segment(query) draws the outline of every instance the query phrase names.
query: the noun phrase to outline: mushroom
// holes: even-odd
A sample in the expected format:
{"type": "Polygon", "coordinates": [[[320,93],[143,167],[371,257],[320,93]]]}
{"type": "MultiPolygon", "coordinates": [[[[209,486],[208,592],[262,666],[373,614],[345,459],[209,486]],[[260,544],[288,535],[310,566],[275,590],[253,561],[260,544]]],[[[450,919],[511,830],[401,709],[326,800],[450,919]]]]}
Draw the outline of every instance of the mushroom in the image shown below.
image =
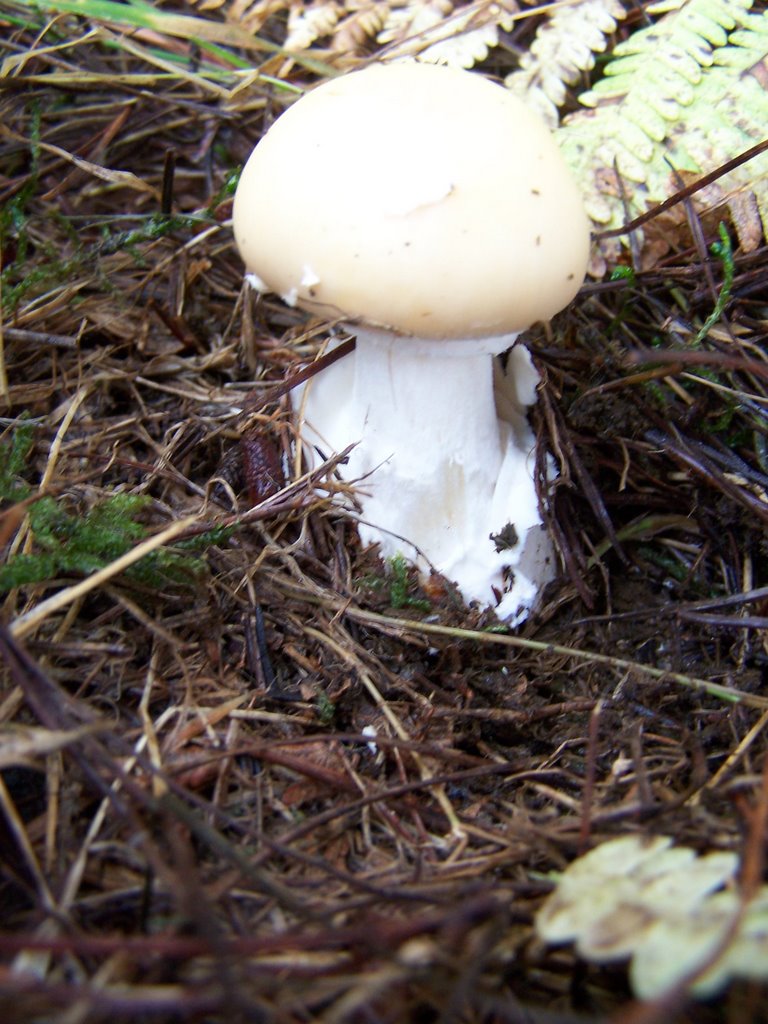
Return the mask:
{"type": "Polygon", "coordinates": [[[301,399],[304,439],[326,456],[355,443],[345,470],[347,479],[357,481],[362,510],[359,527],[363,543],[377,542],[384,558],[401,552],[425,572],[432,568],[456,583],[465,600],[496,605],[498,617],[515,624],[527,615],[555,570],[551,544],[541,520],[534,478],[534,439],[524,413],[534,401],[538,376],[524,347],[513,347],[520,331],[562,309],[575,296],[586,271],[590,232],[579,192],[546,126],[508,91],[474,73],[411,61],[372,66],[329,80],[304,95],[273,123],[246,163],[234,198],[234,237],[253,283],[304,309],[342,321],[357,340],[354,353],[313,377],[301,399]],[[494,370],[495,356],[510,349],[505,376],[494,370]]]}

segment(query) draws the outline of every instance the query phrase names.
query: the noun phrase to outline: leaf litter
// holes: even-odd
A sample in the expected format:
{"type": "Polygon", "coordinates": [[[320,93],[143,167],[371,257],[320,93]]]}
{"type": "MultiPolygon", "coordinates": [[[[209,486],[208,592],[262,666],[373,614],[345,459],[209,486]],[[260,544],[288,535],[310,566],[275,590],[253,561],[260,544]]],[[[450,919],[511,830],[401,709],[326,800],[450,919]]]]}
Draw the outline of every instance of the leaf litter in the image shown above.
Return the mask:
{"type": "MultiPolygon", "coordinates": [[[[710,251],[722,235],[688,211],[695,243],[678,233],[660,264],[587,284],[570,310],[526,337],[546,383],[534,415],[541,455],[553,453],[559,473],[548,512],[563,568],[538,617],[512,636],[485,610],[463,608],[447,580],[425,582],[361,549],[348,513],[356,498],[328,464],[309,476],[293,463],[293,427],[283,382],[321,352],[330,327],[246,290],[228,224],[234,176],[263,131],[297,93],[348,60],[325,49],[288,53],[285,5],[278,4],[244,37],[216,11],[169,5],[27,4],[3,2],[0,65],[0,242],[2,258],[2,537],[5,573],[53,551],[52,574],[14,580],[3,594],[1,728],[3,960],[0,1003],[8,1019],[251,1021],[745,1021],[765,1018],[766,987],[746,979],[699,1003],[685,989],[666,1001],[631,1004],[625,963],[586,964],[571,946],[549,949],[535,936],[534,921],[557,872],[593,845],[624,836],[664,836],[702,855],[739,855],[746,880],[760,879],[768,798],[762,773],[766,750],[766,301],[765,249],[744,252],[725,214],[730,251],[710,251]],[[86,529],[108,509],[123,553],[88,550],[86,529]],[[125,572],[164,551],[176,571],[125,572]]],[[[480,69],[503,79],[531,34],[523,19],[509,26],[480,69]]]]}

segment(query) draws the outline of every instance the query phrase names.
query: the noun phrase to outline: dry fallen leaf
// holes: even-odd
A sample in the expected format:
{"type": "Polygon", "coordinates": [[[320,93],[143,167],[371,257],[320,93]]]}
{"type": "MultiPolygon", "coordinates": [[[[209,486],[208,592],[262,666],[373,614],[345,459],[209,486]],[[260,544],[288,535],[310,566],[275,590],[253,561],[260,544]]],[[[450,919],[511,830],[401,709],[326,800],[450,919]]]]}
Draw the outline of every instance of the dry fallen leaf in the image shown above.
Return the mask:
{"type": "Polygon", "coordinates": [[[688,984],[694,995],[705,997],[718,992],[733,976],[764,980],[768,977],[768,885],[746,903],[736,885],[739,863],[736,854],[720,850],[700,856],[693,849],[673,845],[669,837],[629,835],[605,842],[574,862],[560,875],[556,888],[542,906],[536,918],[536,933],[547,943],[575,942],[578,953],[585,959],[600,964],[631,958],[630,979],[635,994],[642,999],[655,998],[681,983],[688,984]]]}

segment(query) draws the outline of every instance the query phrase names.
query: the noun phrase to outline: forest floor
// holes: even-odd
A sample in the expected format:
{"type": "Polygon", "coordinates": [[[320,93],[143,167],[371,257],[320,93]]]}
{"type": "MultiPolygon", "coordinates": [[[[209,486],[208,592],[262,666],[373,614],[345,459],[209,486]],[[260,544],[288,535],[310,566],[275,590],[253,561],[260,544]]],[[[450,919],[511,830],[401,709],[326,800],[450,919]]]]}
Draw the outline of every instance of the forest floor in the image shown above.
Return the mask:
{"type": "MultiPolygon", "coordinates": [[[[334,58],[319,47],[301,61],[280,50],[283,13],[264,24],[269,51],[225,37],[223,16],[177,5],[195,25],[109,21],[119,6],[94,1],[83,15],[71,4],[0,3],[0,224],[2,312],[0,456],[2,585],[0,728],[0,1014],[8,1021],[432,1022],[731,1022],[768,1020],[767,987],[741,980],[708,1001],[693,1001],[682,987],[657,1004],[633,1001],[624,961],[601,967],[536,938],[534,919],[559,870],[594,845],[626,833],[665,835],[698,851],[733,850],[759,874],[768,814],[768,632],[767,250],[734,255],[730,267],[708,251],[718,232],[704,225],[704,246],[679,244],[659,265],[617,280],[588,280],[569,310],[525,336],[544,383],[532,417],[541,453],[555,452],[558,474],[547,510],[562,568],[540,611],[516,632],[499,626],[491,611],[465,608],[452,589],[362,549],[332,467],[269,484],[262,467],[289,463],[293,432],[289,397],[275,387],[320,351],[329,326],[246,289],[230,223],[234,177],[264,129],[334,58]],[[722,317],[701,334],[731,270],[730,296],[722,317]]],[[[504,75],[505,50],[483,69],[504,75]]]]}

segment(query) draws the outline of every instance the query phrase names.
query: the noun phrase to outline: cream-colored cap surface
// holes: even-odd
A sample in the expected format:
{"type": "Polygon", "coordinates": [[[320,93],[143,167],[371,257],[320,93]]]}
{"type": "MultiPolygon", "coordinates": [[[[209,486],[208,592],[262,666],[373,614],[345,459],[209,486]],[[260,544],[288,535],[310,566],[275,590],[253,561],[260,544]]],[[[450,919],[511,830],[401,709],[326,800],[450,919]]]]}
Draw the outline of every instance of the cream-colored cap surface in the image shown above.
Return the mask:
{"type": "Polygon", "coordinates": [[[476,74],[433,65],[404,62],[374,66],[329,80],[303,96],[276,121],[256,147],[243,170],[234,201],[234,235],[248,271],[288,302],[318,313],[385,326],[402,333],[428,338],[477,337],[506,334],[552,316],[574,298],[586,271],[590,230],[579,191],[547,127],[511,93],[476,74]]]}

